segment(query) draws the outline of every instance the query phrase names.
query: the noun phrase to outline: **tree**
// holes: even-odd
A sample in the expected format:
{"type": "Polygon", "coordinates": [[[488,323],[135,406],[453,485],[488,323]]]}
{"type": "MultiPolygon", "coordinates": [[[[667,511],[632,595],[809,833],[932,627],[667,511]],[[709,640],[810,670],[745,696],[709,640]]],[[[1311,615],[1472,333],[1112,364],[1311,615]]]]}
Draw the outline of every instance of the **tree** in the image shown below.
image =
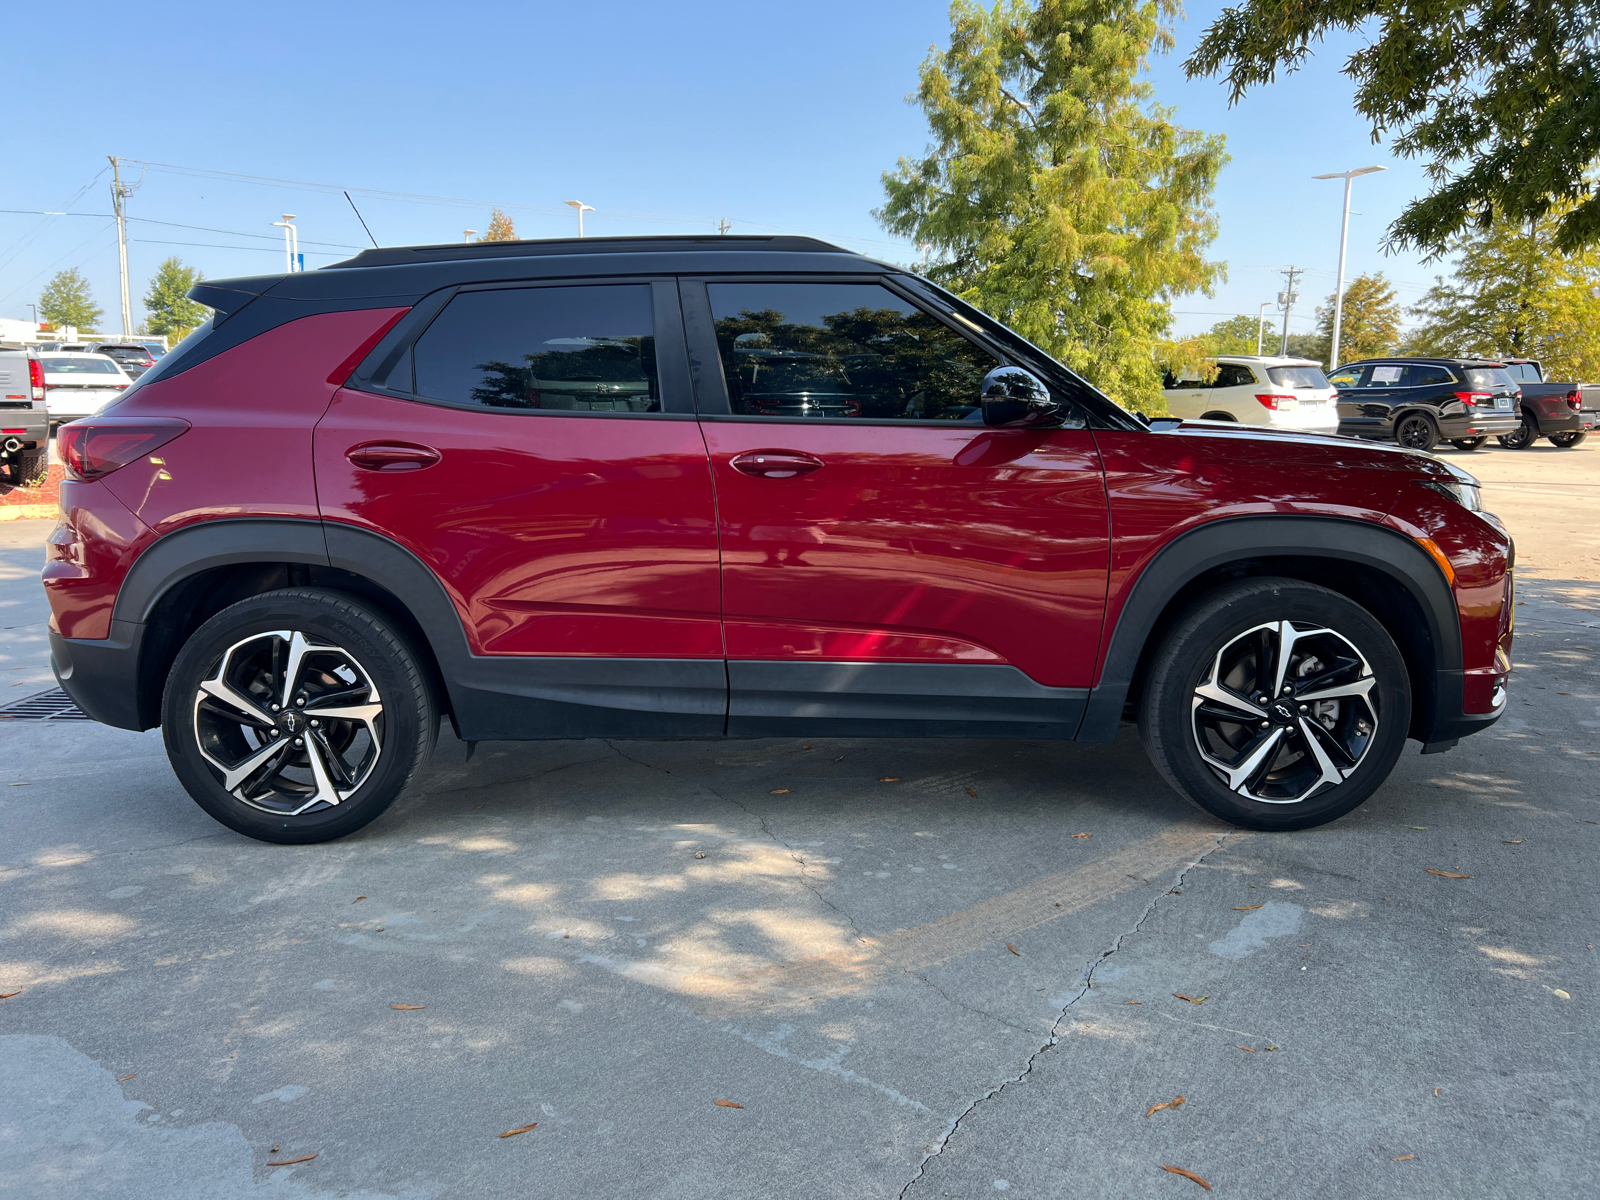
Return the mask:
{"type": "Polygon", "coordinates": [[[1221,138],[1176,127],[1139,76],[1152,52],[1170,50],[1177,0],[1002,0],[987,10],[973,0],[953,0],[949,49],[930,52],[921,69],[917,99],[929,122],[934,143],[919,160],[904,159],[883,179],[888,200],[876,214],[884,228],[939,251],[927,274],[1026,336],[1124,404],[1161,406],[1160,371],[1156,358],[1170,321],[1169,298],[1189,291],[1208,291],[1223,269],[1203,256],[1217,230],[1210,195],[1225,156],[1221,138]]]}
{"type": "Polygon", "coordinates": [[[1580,381],[1600,380],[1600,249],[1593,248],[1566,255],[1558,251],[1562,215],[1554,212],[1546,218],[1526,223],[1496,222],[1489,229],[1467,237],[1454,247],[1458,260],[1451,279],[1440,277],[1411,313],[1424,319],[1408,343],[1408,351],[1425,354],[1528,357],[1542,361],[1547,378],[1580,381]]]}
{"type": "MultiPolygon", "coordinates": [[[[1259,325],[1258,315],[1241,314],[1214,324],[1206,336],[1213,346],[1212,354],[1257,354],[1259,325]]],[[[1277,337],[1269,323],[1261,340],[1263,352],[1270,352],[1276,349],[1277,337]]]]}
{"type": "MultiPolygon", "coordinates": [[[[1395,353],[1399,342],[1402,311],[1392,284],[1380,273],[1359,275],[1347,284],[1343,300],[1340,325],[1340,359],[1345,362],[1395,353]]],[[[1330,368],[1337,365],[1328,361],[1330,356],[1336,295],[1329,294],[1326,303],[1315,310],[1318,328],[1316,354],[1307,356],[1317,358],[1330,368]]]]}
{"type": "Polygon", "coordinates": [[[1523,223],[1563,211],[1552,241],[1564,253],[1600,240],[1600,201],[1594,169],[1600,156],[1600,41],[1595,40],[1596,8],[1590,0],[1440,0],[1420,5],[1407,0],[1245,0],[1210,24],[1184,68],[1190,77],[1223,74],[1233,103],[1255,86],[1302,67],[1314,43],[1334,31],[1360,31],[1366,44],[1347,59],[1342,71],[1356,83],[1355,107],[1371,124],[1374,142],[1387,135],[1401,156],[1425,159],[1433,190],[1410,204],[1389,228],[1390,245],[1439,255],[1466,231],[1484,232],[1497,219],[1523,223]]]}
{"type": "Polygon", "coordinates": [[[188,298],[189,290],[204,277],[197,269],[186,266],[175,256],[162,261],[142,301],[149,315],[148,328],[151,334],[166,335],[172,343],[180,340],[208,317],[208,307],[188,298]]]}
{"type": "Polygon", "coordinates": [[[499,208],[494,208],[487,230],[477,238],[478,242],[496,242],[518,240],[512,219],[499,208]]]}
{"type": "Polygon", "coordinates": [[[88,283],[76,269],[60,271],[48,283],[40,295],[38,309],[42,319],[58,329],[64,326],[72,326],[86,332],[95,330],[103,314],[101,309],[93,302],[88,283]]]}

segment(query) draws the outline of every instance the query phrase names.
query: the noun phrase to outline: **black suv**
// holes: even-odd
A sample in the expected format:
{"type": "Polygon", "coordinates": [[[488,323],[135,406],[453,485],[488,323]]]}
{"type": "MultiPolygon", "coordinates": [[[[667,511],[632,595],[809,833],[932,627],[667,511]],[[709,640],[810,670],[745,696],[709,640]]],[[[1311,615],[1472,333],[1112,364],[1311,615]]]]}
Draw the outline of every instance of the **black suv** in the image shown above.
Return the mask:
{"type": "Polygon", "coordinates": [[[1476,450],[1491,436],[1513,434],[1520,425],[1518,386],[1501,362],[1474,359],[1393,357],[1346,363],[1328,376],[1336,390],[1340,434],[1379,440],[1393,440],[1406,448],[1429,451],[1443,440],[1462,450],[1476,450]]]}

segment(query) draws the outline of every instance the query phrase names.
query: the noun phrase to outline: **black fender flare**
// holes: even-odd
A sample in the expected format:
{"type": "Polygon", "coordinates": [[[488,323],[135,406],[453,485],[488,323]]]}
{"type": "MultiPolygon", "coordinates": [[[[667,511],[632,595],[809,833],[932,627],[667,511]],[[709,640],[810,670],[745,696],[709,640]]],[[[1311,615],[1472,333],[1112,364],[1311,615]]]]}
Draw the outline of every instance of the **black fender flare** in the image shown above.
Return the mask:
{"type": "Polygon", "coordinates": [[[1441,569],[1423,549],[1401,533],[1368,522],[1325,517],[1268,515],[1218,519],[1185,533],[1158,552],[1137,578],[1111,632],[1099,682],[1092,690],[1078,737],[1079,741],[1113,741],[1140,661],[1161,615],[1174,596],[1205,573],[1234,562],[1279,557],[1318,558],[1357,564],[1379,571],[1400,586],[1419,604],[1432,643],[1433,693],[1431,712],[1423,714],[1423,727],[1433,729],[1461,716],[1463,660],[1459,616],[1451,589],[1441,569]]]}

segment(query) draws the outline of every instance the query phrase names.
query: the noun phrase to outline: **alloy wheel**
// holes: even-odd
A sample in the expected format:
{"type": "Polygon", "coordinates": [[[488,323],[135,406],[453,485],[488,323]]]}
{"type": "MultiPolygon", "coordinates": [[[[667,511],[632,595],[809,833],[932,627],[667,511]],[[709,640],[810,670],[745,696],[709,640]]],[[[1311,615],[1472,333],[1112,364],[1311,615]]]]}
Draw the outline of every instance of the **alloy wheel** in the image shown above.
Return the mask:
{"type": "Polygon", "coordinates": [[[337,806],[354,794],[371,775],[383,750],[384,708],[373,678],[350,652],[338,646],[314,642],[295,629],[258,633],[231,645],[196,692],[193,709],[195,734],[202,757],[221,775],[222,786],[241,802],[273,815],[296,816],[337,806]]]}
{"type": "Polygon", "coordinates": [[[1396,442],[1406,448],[1426,451],[1432,449],[1437,441],[1431,422],[1425,416],[1415,415],[1402,420],[1396,432],[1396,442]]]}
{"type": "Polygon", "coordinates": [[[1378,730],[1376,678],[1366,659],[1347,638],[1330,628],[1287,620],[1260,624],[1236,636],[1218,651],[1205,678],[1194,690],[1191,707],[1193,737],[1203,760],[1230,790],[1250,800],[1270,804],[1295,804],[1330,786],[1338,786],[1359,767],[1378,730]]]}

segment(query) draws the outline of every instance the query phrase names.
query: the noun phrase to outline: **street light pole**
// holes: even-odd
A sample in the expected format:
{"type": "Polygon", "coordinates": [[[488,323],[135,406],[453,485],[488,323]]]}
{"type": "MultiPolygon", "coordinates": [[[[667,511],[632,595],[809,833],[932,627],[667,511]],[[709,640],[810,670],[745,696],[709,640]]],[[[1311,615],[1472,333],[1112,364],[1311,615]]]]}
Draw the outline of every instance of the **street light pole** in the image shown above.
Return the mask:
{"type": "Polygon", "coordinates": [[[294,214],[283,214],[283,221],[270,223],[276,227],[285,228],[286,273],[294,273],[296,269],[297,248],[298,242],[296,227],[291,223],[296,219],[294,214]]]}
{"type": "Polygon", "coordinates": [[[463,231],[464,241],[467,243],[471,243],[473,238],[479,231],[469,229],[463,231]]]}
{"type": "Polygon", "coordinates": [[[584,237],[583,213],[587,211],[596,211],[594,207],[577,200],[568,200],[563,202],[576,210],[578,219],[578,235],[580,239],[584,237]]]}
{"type": "Polygon", "coordinates": [[[1370,166],[1345,172],[1317,175],[1312,178],[1321,180],[1341,178],[1345,181],[1334,315],[1328,369],[1333,370],[1339,366],[1340,342],[1342,319],[1342,302],[1345,285],[1345,269],[1352,182],[1355,177],[1388,170],[1381,166],[1370,166]]]}
{"type": "Polygon", "coordinates": [[[1264,327],[1265,313],[1273,302],[1261,302],[1258,315],[1258,336],[1257,357],[1262,356],[1264,341],[1264,327]]]}

